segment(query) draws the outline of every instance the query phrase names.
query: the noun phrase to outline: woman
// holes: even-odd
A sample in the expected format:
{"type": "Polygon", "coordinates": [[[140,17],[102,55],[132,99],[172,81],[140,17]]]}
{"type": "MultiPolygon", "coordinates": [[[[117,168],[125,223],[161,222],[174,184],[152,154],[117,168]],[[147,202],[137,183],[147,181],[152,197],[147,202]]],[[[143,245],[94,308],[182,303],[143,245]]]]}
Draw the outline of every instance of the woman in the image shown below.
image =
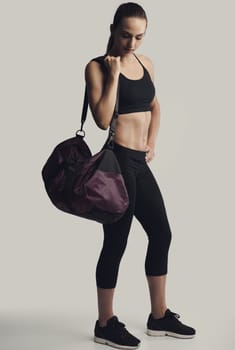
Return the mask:
{"type": "Polygon", "coordinates": [[[147,334],[151,336],[162,335],[169,335],[181,338],[192,338],[195,334],[195,330],[181,323],[178,315],[167,308],[165,294],[168,252],[171,240],[171,232],[162,196],[157,183],[147,163],[153,159],[154,155],[155,142],[160,122],[160,110],[159,103],[155,94],[153,66],[151,60],[143,55],[136,55],[135,52],[143,41],[146,32],[147,24],[146,14],[142,7],[135,3],[130,2],[120,5],[115,14],[113,23],[110,27],[111,33],[106,52],[103,58],[104,67],[92,59],[86,66],[85,73],[90,108],[97,126],[103,129],[108,129],[115,105],[118,83],[120,84],[119,97],[119,111],[114,139],[114,150],[118,159],[129,195],[130,205],[122,218],[115,223],[103,225],[104,237],[103,245],[97,265],[96,276],[99,316],[94,329],[94,341],[124,349],[133,349],[139,346],[140,340],[128,332],[125,326],[113,312],[113,299],[118,273],[119,265],[126,246],[133,216],[141,223],[148,237],[148,246],[145,263],[145,268],[151,299],[151,312],[147,321],[147,334]]]}

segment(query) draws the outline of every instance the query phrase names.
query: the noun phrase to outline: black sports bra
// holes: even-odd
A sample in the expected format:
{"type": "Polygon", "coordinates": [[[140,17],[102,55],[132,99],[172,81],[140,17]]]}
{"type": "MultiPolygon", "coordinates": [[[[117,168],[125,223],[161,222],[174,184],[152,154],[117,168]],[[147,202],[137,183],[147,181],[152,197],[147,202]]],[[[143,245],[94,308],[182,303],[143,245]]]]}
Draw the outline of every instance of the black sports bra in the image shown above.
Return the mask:
{"type": "Polygon", "coordinates": [[[120,72],[119,79],[119,108],[118,110],[119,114],[124,114],[136,112],[147,111],[151,111],[150,105],[155,95],[155,88],[148,71],[135,54],[134,55],[142,66],[144,71],[143,77],[139,79],[135,80],[127,78],[120,72]]]}

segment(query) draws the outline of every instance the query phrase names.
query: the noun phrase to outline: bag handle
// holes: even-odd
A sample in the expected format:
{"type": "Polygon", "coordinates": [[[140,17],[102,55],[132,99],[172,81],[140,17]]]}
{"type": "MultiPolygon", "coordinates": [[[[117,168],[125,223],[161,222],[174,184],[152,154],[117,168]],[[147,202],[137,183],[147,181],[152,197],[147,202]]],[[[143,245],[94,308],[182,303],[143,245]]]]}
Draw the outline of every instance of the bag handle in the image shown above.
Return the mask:
{"type": "MultiPolygon", "coordinates": [[[[107,139],[103,147],[104,148],[108,147],[109,148],[113,148],[113,138],[115,134],[116,125],[116,121],[118,117],[119,99],[119,81],[118,83],[116,99],[116,100],[112,117],[109,128],[109,134],[107,139]]],[[[85,135],[85,131],[83,130],[83,126],[86,120],[88,107],[88,99],[87,84],[85,87],[85,91],[83,105],[81,117],[81,125],[80,129],[76,131],[76,136],[80,136],[84,137],[85,135]],[[82,132],[82,135],[78,134],[82,132]]],[[[100,56],[98,57],[93,59],[101,64],[105,63],[103,61],[105,56],[100,56]]]]}

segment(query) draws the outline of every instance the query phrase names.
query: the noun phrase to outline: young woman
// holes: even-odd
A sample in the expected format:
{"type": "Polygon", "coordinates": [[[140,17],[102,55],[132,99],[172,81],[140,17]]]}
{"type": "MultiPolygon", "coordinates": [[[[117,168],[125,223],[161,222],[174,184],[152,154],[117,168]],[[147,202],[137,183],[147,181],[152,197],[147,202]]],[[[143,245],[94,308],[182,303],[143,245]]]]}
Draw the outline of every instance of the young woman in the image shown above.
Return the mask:
{"type": "Polygon", "coordinates": [[[129,2],[120,5],[115,14],[113,22],[110,27],[111,33],[106,53],[103,57],[104,67],[92,59],[86,66],[85,73],[90,108],[97,126],[103,129],[108,129],[115,105],[118,83],[120,84],[119,97],[119,111],[114,139],[114,150],[119,162],[128,192],[130,203],[128,208],[123,217],[115,223],[103,225],[104,237],[103,245],[96,269],[96,278],[99,316],[94,329],[94,341],[123,349],[133,349],[139,346],[140,340],[127,331],[125,324],[119,321],[113,310],[113,298],[121,259],[125,250],[132,221],[134,215],[140,223],[148,236],[148,245],[145,263],[145,270],[150,293],[151,305],[151,312],[147,321],[147,334],[151,336],[164,335],[169,335],[181,338],[191,338],[196,334],[194,329],[181,323],[178,315],[167,308],[165,295],[168,253],[171,240],[171,232],[163,199],[158,185],[147,163],[153,159],[156,138],[160,122],[160,108],[155,92],[153,66],[151,61],[147,56],[134,54],[143,41],[147,26],[147,18],[144,9],[136,3],[129,2]]]}

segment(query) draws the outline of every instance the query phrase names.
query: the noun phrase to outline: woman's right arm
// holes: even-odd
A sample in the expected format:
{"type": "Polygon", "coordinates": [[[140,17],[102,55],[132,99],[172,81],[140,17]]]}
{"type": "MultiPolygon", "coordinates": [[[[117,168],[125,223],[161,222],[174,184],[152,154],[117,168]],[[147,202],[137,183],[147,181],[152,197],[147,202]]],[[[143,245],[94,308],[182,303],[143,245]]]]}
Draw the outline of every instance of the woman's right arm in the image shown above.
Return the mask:
{"type": "Polygon", "coordinates": [[[109,127],[112,118],[116,100],[117,91],[120,68],[120,60],[115,59],[110,61],[109,57],[106,61],[108,69],[108,74],[105,80],[103,71],[102,71],[99,63],[95,61],[91,61],[86,65],[85,72],[85,78],[87,86],[88,98],[90,108],[95,121],[98,127],[105,130],[109,127]]]}

